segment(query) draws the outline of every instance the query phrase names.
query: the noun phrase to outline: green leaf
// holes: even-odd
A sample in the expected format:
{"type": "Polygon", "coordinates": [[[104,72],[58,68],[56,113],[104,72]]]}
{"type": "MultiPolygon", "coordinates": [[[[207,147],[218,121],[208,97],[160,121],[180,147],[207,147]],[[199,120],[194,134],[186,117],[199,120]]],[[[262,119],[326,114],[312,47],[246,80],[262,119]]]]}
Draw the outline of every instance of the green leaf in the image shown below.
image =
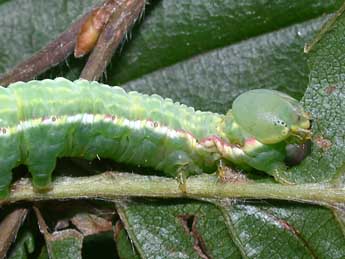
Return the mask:
{"type": "Polygon", "coordinates": [[[118,209],[121,219],[124,223],[130,237],[143,258],[155,258],[159,257],[168,258],[199,258],[203,256],[214,258],[241,258],[239,251],[229,234],[228,230],[225,224],[222,214],[217,207],[209,203],[176,201],[158,202],[150,201],[150,203],[145,202],[118,202],[118,209]]]}
{"type": "MultiPolygon", "coordinates": [[[[106,75],[108,85],[121,84],[151,72],[188,59],[197,54],[236,44],[232,51],[220,60],[232,66],[229,72],[225,66],[217,70],[220,75],[213,77],[211,82],[207,78],[212,72],[203,75],[205,69],[201,66],[187,75],[182,70],[177,78],[184,78],[176,88],[174,80],[152,80],[153,89],[137,89],[141,91],[153,92],[159,89],[158,93],[204,109],[224,110],[223,105],[230,103],[234,95],[239,94],[241,90],[231,90],[232,87],[270,87],[284,90],[296,97],[302,96],[307,80],[307,68],[301,52],[304,44],[320,24],[319,20],[306,28],[300,27],[289,30],[288,27],[298,23],[303,23],[333,11],[339,6],[341,0],[323,1],[277,1],[268,4],[250,0],[240,2],[231,0],[223,1],[181,1],[173,2],[167,0],[151,2],[147,7],[142,23],[133,30],[132,37],[124,46],[119,55],[114,57],[106,75]],[[214,87],[214,105],[202,106],[209,97],[207,89],[213,84],[224,85],[224,88],[214,87]],[[257,42],[255,37],[287,27],[285,32],[274,37],[262,38],[262,42],[257,42]],[[193,86],[201,84],[194,99],[193,89],[184,90],[194,80],[193,86]],[[231,93],[229,98],[217,102],[217,98],[224,95],[224,91],[231,93]],[[279,45],[287,50],[279,53],[279,45]],[[184,92],[184,96],[178,96],[175,92],[184,92]],[[246,40],[244,48],[239,42],[246,40]],[[265,69],[259,68],[263,60],[265,69]],[[270,53],[272,46],[277,52],[270,53]],[[216,94],[218,90],[223,90],[222,94],[216,94]],[[261,75],[259,79],[254,79],[257,74],[261,75]],[[256,44],[260,44],[261,48],[255,48],[256,44]],[[275,47],[271,41],[277,42],[275,47]]],[[[67,2],[60,0],[45,1],[39,0],[33,1],[13,0],[3,4],[0,9],[0,24],[4,25],[0,29],[3,36],[0,40],[0,71],[8,70],[21,60],[39,49],[67,28],[69,24],[99,0],[77,1],[67,2]],[[26,7],[18,11],[17,5],[26,7]]],[[[45,75],[50,77],[63,76],[73,79],[78,77],[85,60],[68,59],[68,66],[61,66],[45,75]]],[[[213,59],[220,59],[215,53],[213,59]]],[[[164,69],[160,75],[164,78],[164,69]]],[[[213,63],[205,63],[206,67],[213,63]]]]}
{"type": "Polygon", "coordinates": [[[326,18],[322,17],[298,24],[260,36],[197,56],[164,69],[154,72],[124,85],[125,90],[134,90],[151,94],[155,93],[203,110],[209,110],[224,113],[231,107],[232,102],[240,93],[257,88],[267,88],[279,90],[287,93],[296,98],[302,98],[308,82],[308,69],[305,57],[302,54],[303,46],[320,27],[326,18]]]}
{"type": "Polygon", "coordinates": [[[76,259],[81,258],[81,252],[83,237],[80,233],[74,230],[65,230],[58,232],[51,234],[53,235],[48,234],[45,238],[48,252],[49,253],[49,257],[53,259],[64,258],[76,259]]]}
{"type": "Polygon", "coordinates": [[[116,244],[118,255],[120,259],[139,259],[140,257],[137,252],[125,229],[123,227],[122,222],[121,224],[119,220],[116,225],[114,236],[116,244]]]}
{"type": "MultiPolygon", "coordinates": [[[[37,219],[40,232],[43,234],[48,254],[50,259],[65,258],[69,258],[74,259],[82,258],[81,253],[83,241],[83,235],[76,230],[72,229],[67,229],[60,231],[55,231],[52,233],[49,232],[48,226],[39,209],[34,207],[35,214],[37,219]]],[[[46,253],[43,248],[40,256],[44,257],[46,253]]]]}
{"type": "Polygon", "coordinates": [[[301,1],[296,0],[290,1],[264,1],[246,0],[242,1],[230,0],[172,1],[157,1],[153,8],[149,8],[139,29],[133,33],[133,39],[127,44],[119,57],[115,57],[117,62],[108,70],[109,82],[120,84],[153,71],[176,63],[201,53],[214,49],[230,45],[240,41],[283,28],[293,24],[302,22],[335,10],[342,1],[315,1],[311,0],[301,1]]]}
{"type": "Polygon", "coordinates": [[[313,139],[312,154],[304,160],[301,166],[294,168],[282,176],[283,180],[299,183],[312,182],[330,182],[335,185],[343,186],[344,182],[343,177],[344,175],[343,170],[345,159],[345,140],[344,123],[345,119],[344,84],[345,61],[344,56],[345,51],[344,40],[345,18],[342,7],[338,14],[329,21],[319,33],[310,47],[308,55],[308,62],[310,69],[310,80],[308,88],[303,99],[304,104],[306,108],[311,114],[313,122],[313,139]]]}
{"type": "Polygon", "coordinates": [[[225,201],[217,202],[220,209],[210,203],[177,201],[155,202],[149,202],[128,201],[118,203],[120,216],[124,223],[129,235],[143,258],[154,258],[162,256],[164,258],[278,258],[341,258],[345,256],[345,242],[342,225],[332,210],[316,206],[282,202],[243,202],[225,201]],[[206,257],[199,256],[203,253],[206,257]],[[201,244],[196,242],[196,238],[201,244]]]}
{"type": "Polygon", "coordinates": [[[11,259],[25,259],[30,258],[29,254],[33,253],[35,249],[35,242],[33,234],[27,229],[22,229],[17,238],[17,239],[16,243],[11,252],[8,258],[11,259]]]}
{"type": "Polygon", "coordinates": [[[38,259],[49,259],[48,251],[47,250],[46,246],[43,246],[40,253],[38,257],[38,259]]]}
{"type": "Polygon", "coordinates": [[[302,204],[279,202],[259,202],[233,203],[223,202],[221,205],[227,219],[227,223],[232,235],[236,238],[238,246],[244,256],[250,258],[272,258],[276,257],[285,258],[341,258],[345,256],[345,240],[343,230],[343,226],[338,220],[333,211],[322,207],[302,204]]]}

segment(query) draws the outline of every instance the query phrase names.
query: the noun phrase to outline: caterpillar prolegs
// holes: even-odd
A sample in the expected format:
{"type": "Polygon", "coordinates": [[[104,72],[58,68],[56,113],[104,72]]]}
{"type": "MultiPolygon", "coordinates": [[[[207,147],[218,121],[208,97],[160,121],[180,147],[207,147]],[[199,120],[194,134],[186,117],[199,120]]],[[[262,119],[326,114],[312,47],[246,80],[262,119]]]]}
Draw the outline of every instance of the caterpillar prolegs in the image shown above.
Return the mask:
{"type": "Polygon", "coordinates": [[[287,95],[271,90],[253,90],[239,96],[233,103],[233,110],[224,115],[208,112],[196,111],[192,108],[157,95],[150,96],[134,92],[125,92],[121,87],[110,87],[100,83],[83,80],[72,81],[62,78],[52,80],[21,82],[14,83],[7,88],[0,88],[0,198],[7,197],[12,177],[12,169],[21,164],[26,165],[32,176],[32,183],[36,189],[46,189],[51,182],[51,175],[58,157],[81,157],[86,159],[109,158],[119,162],[149,167],[159,170],[170,176],[175,176],[180,173],[191,174],[209,173],[214,172],[220,160],[245,168],[251,167],[273,175],[275,171],[284,168],[285,146],[294,139],[304,141],[309,138],[310,119],[297,101],[287,95]]]}

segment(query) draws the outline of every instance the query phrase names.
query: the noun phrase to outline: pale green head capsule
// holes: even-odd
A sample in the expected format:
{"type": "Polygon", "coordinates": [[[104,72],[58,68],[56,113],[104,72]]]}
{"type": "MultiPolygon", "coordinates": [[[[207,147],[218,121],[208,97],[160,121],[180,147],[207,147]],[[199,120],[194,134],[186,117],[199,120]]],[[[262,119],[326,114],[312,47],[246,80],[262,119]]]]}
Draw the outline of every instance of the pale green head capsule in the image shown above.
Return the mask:
{"type": "Polygon", "coordinates": [[[247,132],[261,142],[265,144],[274,144],[286,140],[291,136],[295,136],[299,140],[303,142],[310,138],[310,118],[298,101],[291,97],[278,91],[263,89],[256,89],[244,93],[235,99],[233,103],[232,110],[234,119],[241,129],[247,132]]]}

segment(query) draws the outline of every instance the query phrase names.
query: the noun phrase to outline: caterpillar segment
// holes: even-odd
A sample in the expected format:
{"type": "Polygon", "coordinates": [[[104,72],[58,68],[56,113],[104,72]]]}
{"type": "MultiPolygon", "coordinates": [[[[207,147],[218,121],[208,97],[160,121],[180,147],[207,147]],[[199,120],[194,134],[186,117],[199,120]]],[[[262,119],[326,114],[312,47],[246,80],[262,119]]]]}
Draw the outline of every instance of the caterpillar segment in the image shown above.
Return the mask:
{"type": "MultiPolygon", "coordinates": [[[[153,168],[173,177],[182,172],[187,175],[215,172],[219,161],[223,160],[240,167],[257,169],[273,175],[275,170],[284,168],[286,139],[301,132],[299,139],[307,139],[309,125],[305,124],[305,115],[300,107],[296,108],[297,103],[293,102],[294,112],[300,112],[303,120],[285,122],[287,126],[296,129],[290,134],[284,134],[285,138],[280,137],[278,141],[274,141],[265,136],[264,143],[268,138],[270,143],[265,144],[257,139],[254,132],[236,122],[231,111],[224,115],[208,112],[196,111],[192,108],[157,95],[150,96],[134,92],[125,92],[121,87],[110,87],[100,83],[83,80],[72,81],[62,78],[57,79],[14,83],[7,88],[0,88],[0,198],[8,197],[12,176],[12,169],[19,165],[26,165],[32,176],[32,184],[38,191],[49,189],[57,157],[79,157],[91,160],[97,157],[113,159],[118,162],[153,168]]],[[[272,91],[273,98],[282,98],[272,91]]],[[[285,106],[291,105],[292,101],[287,99],[285,106]]],[[[278,111],[271,111],[275,116],[278,111]]],[[[260,137],[265,134],[260,131],[260,137]]]]}

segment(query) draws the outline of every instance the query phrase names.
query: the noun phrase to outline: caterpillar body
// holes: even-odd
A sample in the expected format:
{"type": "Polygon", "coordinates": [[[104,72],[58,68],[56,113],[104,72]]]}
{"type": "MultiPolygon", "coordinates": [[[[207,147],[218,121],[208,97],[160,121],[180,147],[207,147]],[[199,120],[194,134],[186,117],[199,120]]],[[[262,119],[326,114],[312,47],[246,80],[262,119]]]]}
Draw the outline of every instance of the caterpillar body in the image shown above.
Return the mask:
{"type": "Polygon", "coordinates": [[[110,158],[116,161],[154,168],[162,171],[171,176],[175,176],[180,173],[191,174],[209,173],[214,172],[220,160],[246,168],[251,167],[273,175],[275,171],[284,168],[285,150],[287,143],[293,139],[305,140],[310,136],[308,115],[297,101],[284,94],[269,90],[253,90],[242,95],[236,99],[231,110],[225,115],[208,112],[196,111],[192,108],[155,95],[148,96],[135,92],[125,92],[121,87],[110,87],[100,83],[83,80],[72,81],[62,78],[57,79],[14,83],[7,88],[0,87],[0,198],[7,197],[12,177],[12,169],[21,164],[26,165],[32,176],[33,186],[39,190],[47,189],[51,182],[52,174],[58,157],[81,157],[86,159],[103,158],[110,158]]]}

